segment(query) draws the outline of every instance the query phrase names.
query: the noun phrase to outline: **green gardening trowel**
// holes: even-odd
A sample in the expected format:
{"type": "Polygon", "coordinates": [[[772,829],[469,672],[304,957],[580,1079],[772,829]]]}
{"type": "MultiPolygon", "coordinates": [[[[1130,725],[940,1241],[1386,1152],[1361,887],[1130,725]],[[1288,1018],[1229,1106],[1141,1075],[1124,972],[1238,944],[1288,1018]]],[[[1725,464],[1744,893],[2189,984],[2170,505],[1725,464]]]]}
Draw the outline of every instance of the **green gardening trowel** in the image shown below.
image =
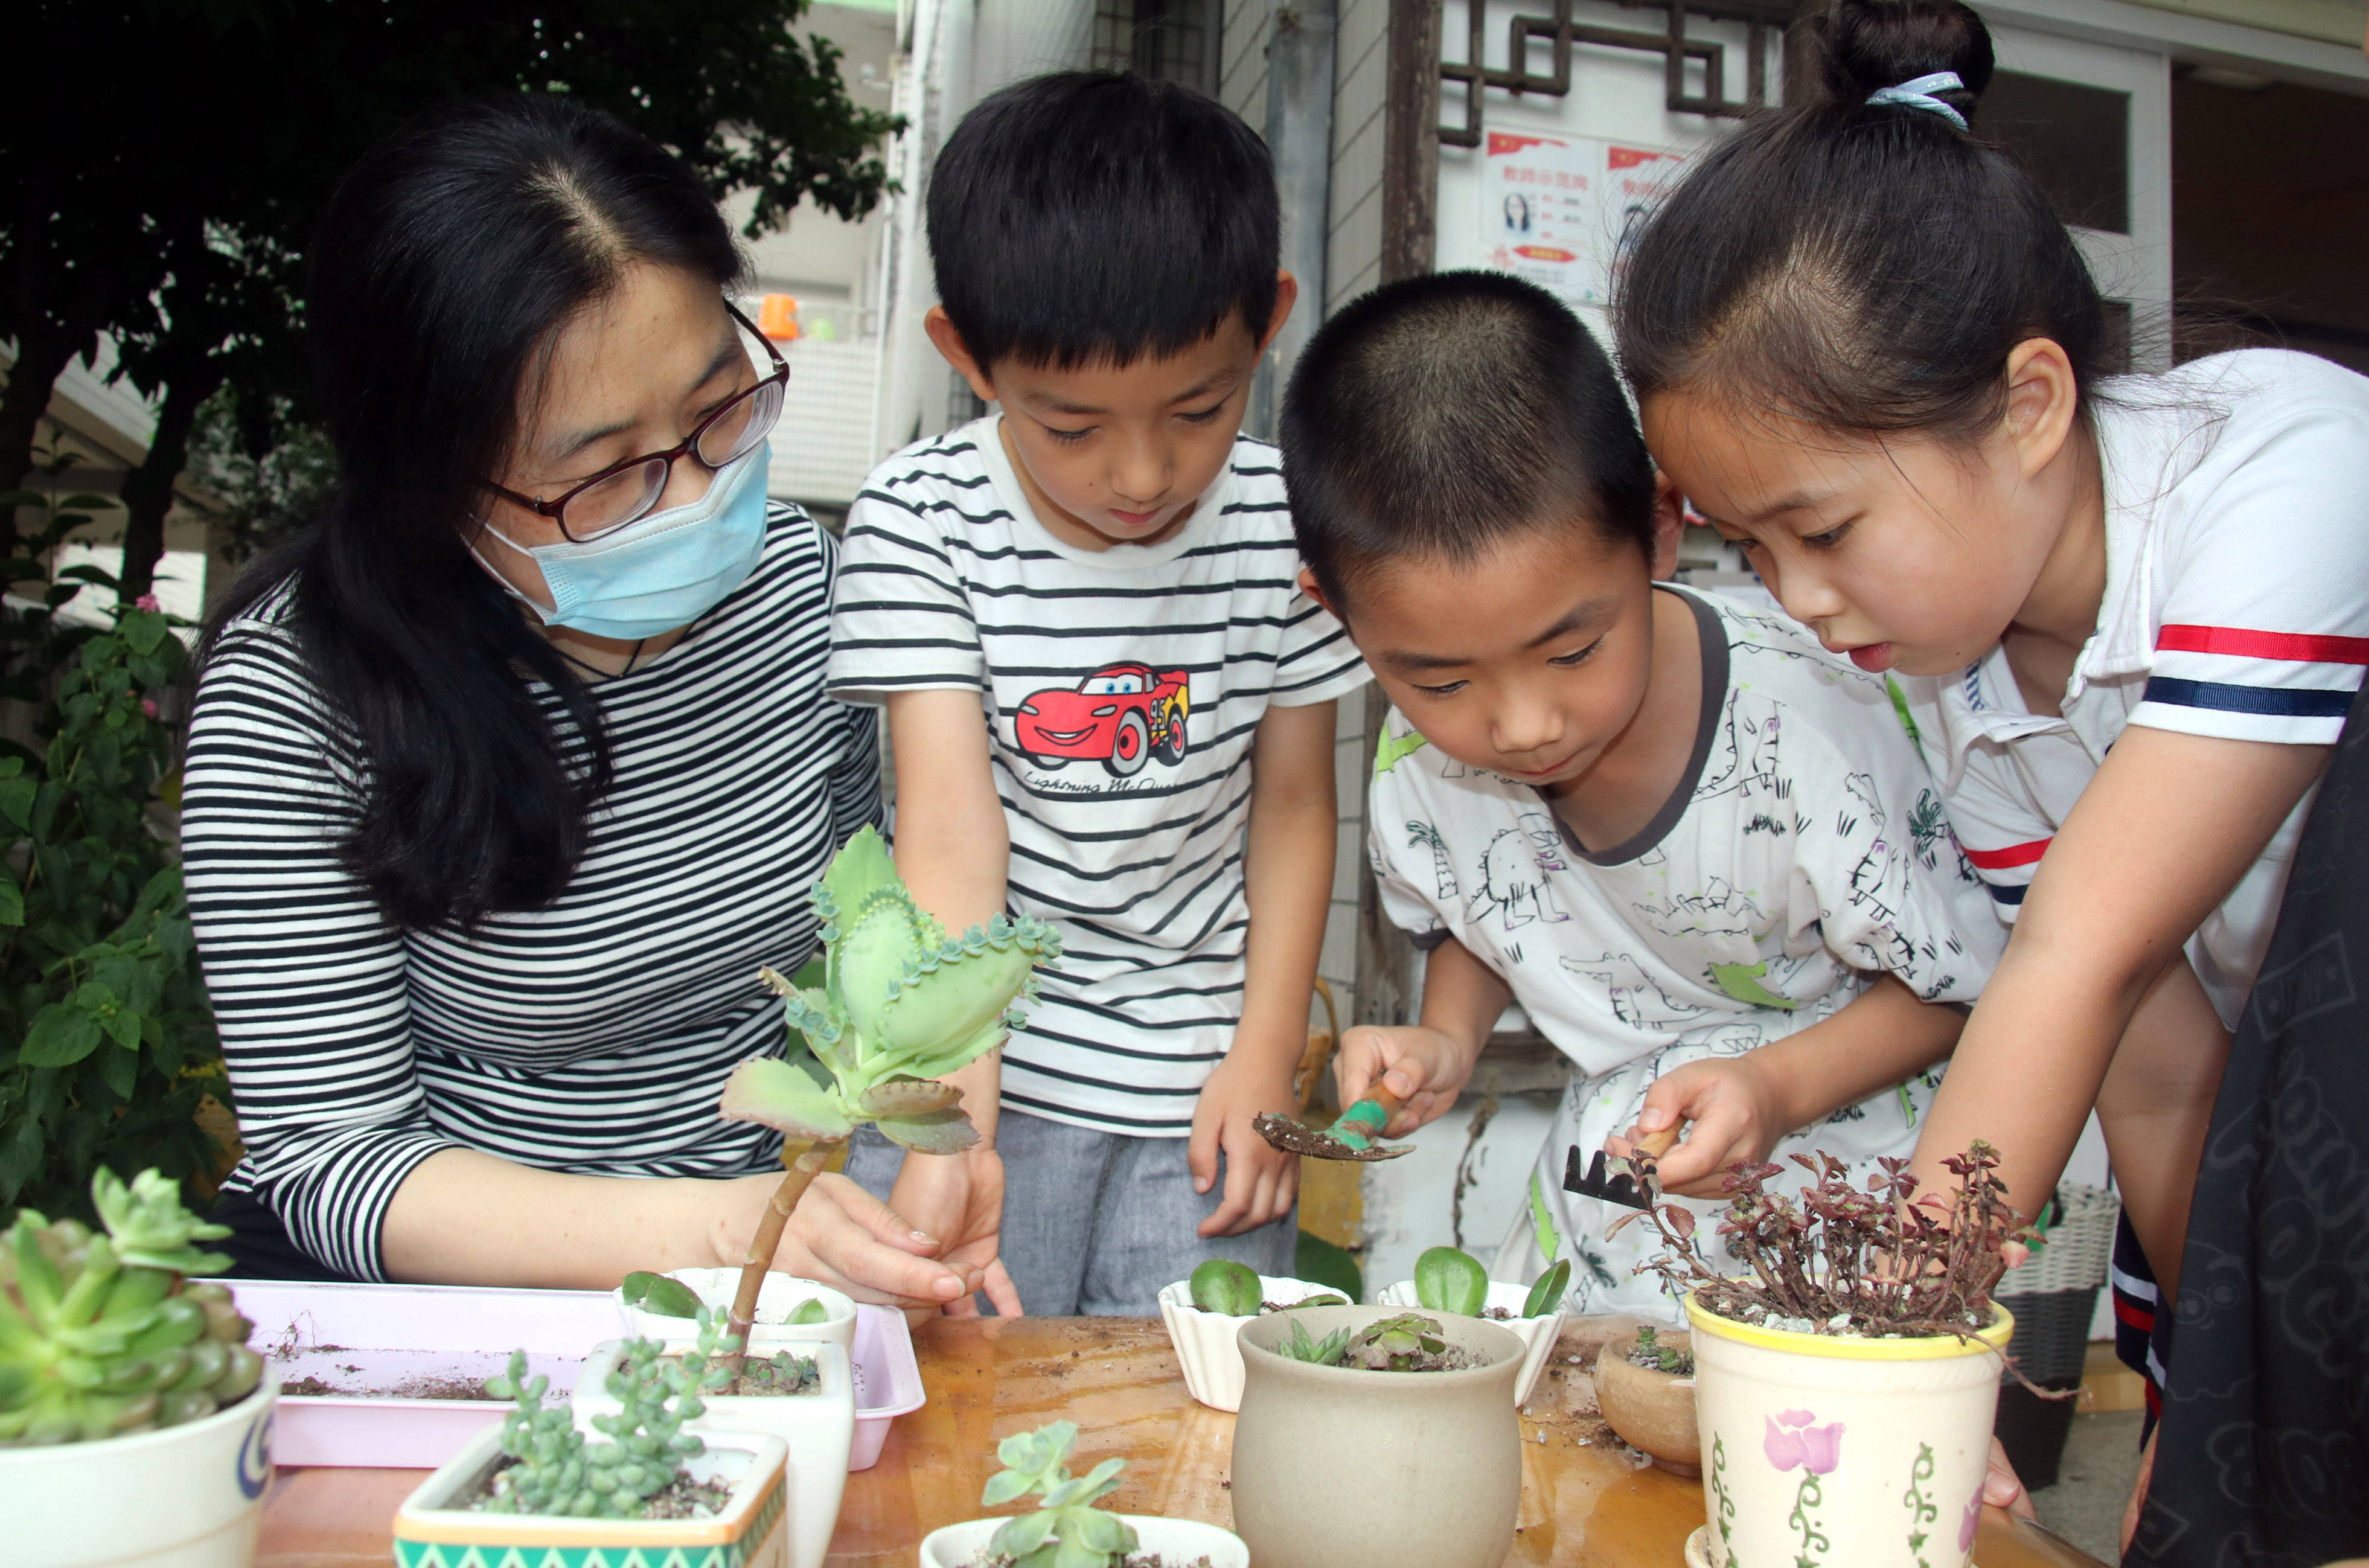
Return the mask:
{"type": "Polygon", "coordinates": [[[1318,1129],[1293,1119],[1270,1113],[1254,1117],[1253,1127],[1271,1146],[1287,1152],[1320,1159],[1368,1162],[1395,1158],[1412,1151],[1409,1144],[1379,1145],[1376,1140],[1403,1103],[1378,1081],[1364,1096],[1348,1107],[1328,1129],[1318,1129]]]}

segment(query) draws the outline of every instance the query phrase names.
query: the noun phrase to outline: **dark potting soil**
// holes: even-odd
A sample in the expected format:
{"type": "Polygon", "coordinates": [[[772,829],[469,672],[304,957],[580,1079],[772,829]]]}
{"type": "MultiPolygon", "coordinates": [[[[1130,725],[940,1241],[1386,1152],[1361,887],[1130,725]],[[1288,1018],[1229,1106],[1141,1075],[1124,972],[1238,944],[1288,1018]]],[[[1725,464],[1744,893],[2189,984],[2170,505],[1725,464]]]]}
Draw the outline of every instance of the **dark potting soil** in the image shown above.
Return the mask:
{"type": "Polygon", "coordinates": [[[1489,1307],[1480,1315],[1484,1319],[1501,1322],[1513,1321],[1516,1315],[1508,1309],[1502,1307],[1489,1307]]]}
{"type": "MultiPolygon", "coordinates": [[[[732,1485],[720,1480],[700,1481],[680,1473],[670,1484],[646,1501],[643,1518],[649,1520],[680,1520],[707,1518],[719,1515],[729,1499],[732,1485]]],[[[464,1511],[482,1512],[491,1496],[494,1480],[518,1461],[506,1458],[488,1471],[484,1484],[470,1497],[455,1505],[464,1511]]]]}
{"type": "Polygon", "coordinates": [[[706,1396],[781,1397],[819,1392],[820,1380],[818,1364],[812,1357],[795,1356],[790,1358],[795,1376],[788,1382],[757,1372],[754,1368],[763,1363],[746,1365],[742,1373],[725,1388],[706,1391],[706,1396]]]}
{"type": "Polygon", "coordinates": [[[1450,1345],[1439,1353],[1418,1351],[1403,1358],[1408,1364],[1404,1366],[1368,1367],[1345,1359],[1338,1364],[1348,1370],[1368,1370],[1395,1374],[1464,1370],[1482,1365],[1481,1360],[1461,1347],[1450,1345]]]}

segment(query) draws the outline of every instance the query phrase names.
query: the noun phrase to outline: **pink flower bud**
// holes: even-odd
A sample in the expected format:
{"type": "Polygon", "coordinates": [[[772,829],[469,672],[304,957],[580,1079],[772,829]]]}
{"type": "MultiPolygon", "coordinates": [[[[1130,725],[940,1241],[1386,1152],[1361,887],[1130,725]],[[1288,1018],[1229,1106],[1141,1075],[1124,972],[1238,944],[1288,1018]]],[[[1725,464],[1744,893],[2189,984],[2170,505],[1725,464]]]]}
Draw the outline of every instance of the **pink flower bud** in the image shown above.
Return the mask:
{"type": "Polygon", "coordinates": [[[151,720],[157,718],[160,711],[157,704],[153,699],[143,697],[141,701],[141,707],[144,715],[151,720]]]}
{"type": "Polygon", "coordinates": [[[154,612],[161,609],[160,602],[154,593],[140,595],[135,601],[136,608],[142,611],[154,612]]]}

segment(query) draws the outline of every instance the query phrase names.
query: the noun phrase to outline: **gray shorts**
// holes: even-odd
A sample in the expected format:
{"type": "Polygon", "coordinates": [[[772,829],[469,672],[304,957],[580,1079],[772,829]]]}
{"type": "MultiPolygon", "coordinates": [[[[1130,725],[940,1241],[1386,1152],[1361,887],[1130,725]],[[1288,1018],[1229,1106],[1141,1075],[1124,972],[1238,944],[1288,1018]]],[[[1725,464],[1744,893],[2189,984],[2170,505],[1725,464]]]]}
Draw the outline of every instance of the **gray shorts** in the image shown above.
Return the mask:
{"type": "MultiPolygon", "coordinates": [[[[1203,1239],[1196,1229],[1222,1201],[1224,1171],[1207,1195],[1194,1192],[1184,1138],[1140,1138],[1076,1127],[1007,1108],[1001,1112],[997,1142],[1003,1160],[1006,1184],[1001,1253],[1027,1314],[1156,1316],[1158,1290],[1213,1256],[1237,1259],[1263,1275],[1288,1276],[1293,1272],[1297,1242],[1296,1214],[1237,1236],[1203,1239]]],[[[850,1177],[885,1200],[892,1188],[905,1152],[867,1127],[855,1134],[845,1170],[850,1177]]]]}

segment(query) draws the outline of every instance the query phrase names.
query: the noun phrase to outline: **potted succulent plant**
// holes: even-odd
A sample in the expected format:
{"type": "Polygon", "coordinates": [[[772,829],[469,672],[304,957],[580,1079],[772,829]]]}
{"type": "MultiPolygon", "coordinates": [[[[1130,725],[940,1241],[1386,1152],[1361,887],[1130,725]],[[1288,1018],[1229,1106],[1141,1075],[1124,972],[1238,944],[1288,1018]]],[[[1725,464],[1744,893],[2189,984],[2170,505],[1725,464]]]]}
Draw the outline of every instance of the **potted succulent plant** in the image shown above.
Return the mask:
{"type": "Polygon", "coordinates": [[[1408,1313],[1387,1307],[1314,1307],[1251,1320],[1239,1331],[1247,1381],[1233,1440],[1231,1471],[1236,1528],[1257,1561],[1309,1568],[1496,1568],[1510,1549],[1520,1503],[1520,1425],[1510,1395],[1523,1357],[1523,1342],[1505,1327],[1472,1317],[1408,1313]]]}
{"type": "Polygon", "coordinates": [[[1562,1305],[1572,1272],[1569,1259],[1560,1259],[1532,1285],[1490,1280],[1481,1262],[1452,1245],[1427,1249],[1417,1260],[1413,1278],[1388,1286],[1376,1298],[1380,1304],[1483,1318],[1503,1324],[1524,1341],[1525,1356],[1514,1393],[1516,1404],[1527,1402],[1554,1345],[1563,1319],[1562,1305]]]}
{"type": "Polygon", "coordinates": [[[1664,1331],[1648,1324],[1609,1341],[1600,1349],[1592,1374],[1596,1404],[1605,1421],[1626,1444],[1648,1456],[1657,1467],[1687,1478],[1700,1477],[1700,1440],[1695,1395],[1695,1365],[1689,1336],[1682,1331],[1664,1331]]]}
{"type": "Polygon", "coordinates": [[[869,1125],[908,1150],[932,1154],[957,1154],[978,1141],[956,1087],[939,1081],[1000,1044],[1018,1019],[1015,1001],[1033,993],[1035,966],[1059,956],[1059,937],[1042,921],[1000,915],[955,937],[914,903],[877,831],[866,827],[842,846],[812,892],[825,949],[825,984],[818,990],[802,989],[769,968],[760,978],[784,998],[786,1024],[808,1041],[823,1081],[785,1059],[761,1058],[742,1061],[727,1082],[719,1111],[724,1119],[757,1122],[802,1141],[754,1234],[729,1305],[728,1331],[746,1345],[756,1324],[760,1298],[786,1222],[807,1188],[859,1126],[869,1125]]]}
{"type": "Polygon", "coordinates": [[[1944,1162],[1958,1184],[1949,1195],[1919,1197],[1903,1160],[1885,1159],[1862,1191],[1832,1156],[1795,1157],[1816,1179],[1794,1199],[1768,1189],[1778,1165],[1733,1166],[1719,1235],[1751,1272],[1723,1278],[1701,1256],[1691,1210],[1661,1202],[1616,1224],[1649,1216],[1664,1240],[1661,1256],[1644,1265],[1682,1293],[1693,1333],[1700,1459],[1711,1511],[1692,1552],[1713,1568],[1772,1562],[1871,1568],[1965,1568],[1976,1529],[2000,1373],[2013,1321],[1990,1297],[2004,1269],[2003,1244],[2020,1234],[1986,1144],[1944,1162]]]}
{"type": "Polygon", "coordinates": [[[487,1385],[496,1397],[515,1401],[501,1426],[482,1436],[416,1489],[397,1511],[393,1532],[397,1568],[458,1568],[468,1562],[566,1561],[579,1568],[634,1568],[661,1561],[695,1561],[718,1568],[767,1568],[785,1559],[785,1448],[780,1438],[754,1432],[700,1436],[688,1429],[705,1413],[704,1395],[732,1384],[738,1373],[726,1365],[729,1341],[671,1356],[656,1340],[629,1341],[603,1379],[615,1402],[610,1410],[578,1419],[566,1404],[545,1405],[548,1379],[527,1376],[524,1353],[513,1353],[509,1373],[487,1385]]]}
{"type": "MultiPolygon", "coordinates": [[[[848,1354],[832,1341],[818,1341],[761,1358],[751,1354],[735,1376],[700,1390],[704,1412],[683,1421],[682,1431],[704,1436],[729,1434],[765,1434],[780,1439],[787,1448],[790,1521],[789,1568],[821,1568],[840,1511],[853,1432],[855,1402],[848,1354]]],[[[569,1401],[579,1423],[597,1425],[599,1417],[619,1418],[635,1381],[631,1368],[640,1341],[612,1341],[595,1347],[569,1401]]],[[[660,1340],[660,1355],[681,1354],[718,1362],[734,1345],[717,1313],[700,1306],[695,1312],[693,1338],[687,1347],[660,1340]]]]}
{"type": "Polygon", "coordinates": [[[242,1568],[254,1554],[263,1492],[271,1473],[268,1434],[277,1382],[246,1341],[250,1328],[223,1288],[191,1277],[222,1272],[230,1259],[198,1246],[229,1231],[200,1221],[180,1204],[177,1185],[152,1169],[127,1185],[102,1168],[91,1188],[101,1230],[23,1209],[0,1242],[0,1519],[6,1519],[6,1560],[17,1568],[170,1562],[177,1568],[242,1568]]]}
{"type": "Polygon", "coordinates": [[[1080,1428],[1067,1420],[1003,1439],[996,1452],[1005,1468],[989,1479],[981,1503],[992,1507],[1035,1494],[1043,1500],[1036,1511],[1008,1517],[976,1519],[933,1530],[921,1543],[921,1568],[1248,1568],[1249,1553],[1240,1539],[1219,1527],[1194,1521],[1112,1514],[1093,1505],[1116,1488],[1126,1459],[1106,1459],[1083,1477],[1072,1477],[1067,1465],[1080,1428]]]}
{"type": "MultiPolygon", "coordinates": [[[[696,1338],[701,1310],[725,1311],[738,1288],[738,1269],[689,1267],[658,1274],[644,1271],[629,1274],[614,1293],[629,1337],[655,1338],[673,1347],[690,1344],[696,1338]]],[[[828,1341],[852,1354],[857,1318],[855,1302],[844,1293],[819,1283],[769,1270],[761,1283],[755,1316],[745,1344],[749,1352],[755,1353],[828,1341]]]]}
{"type": "Polygon", "coordinates": [[[1175,1350],[1189,1394],[1200,1403],[1229,1413],[1239,1409],[1243,1387],[1242,1359],[1235,1339],[1243,1322],[1261,1315],[1317,1305],[1346,1305],[1346,1299],[1324,1285],[1294,1278],[1262,1276],[1233,1259],[1207,1259],[1188,1279],[1163,1288],[1158,1298],[1162,1320],[1175,1350]]]}

